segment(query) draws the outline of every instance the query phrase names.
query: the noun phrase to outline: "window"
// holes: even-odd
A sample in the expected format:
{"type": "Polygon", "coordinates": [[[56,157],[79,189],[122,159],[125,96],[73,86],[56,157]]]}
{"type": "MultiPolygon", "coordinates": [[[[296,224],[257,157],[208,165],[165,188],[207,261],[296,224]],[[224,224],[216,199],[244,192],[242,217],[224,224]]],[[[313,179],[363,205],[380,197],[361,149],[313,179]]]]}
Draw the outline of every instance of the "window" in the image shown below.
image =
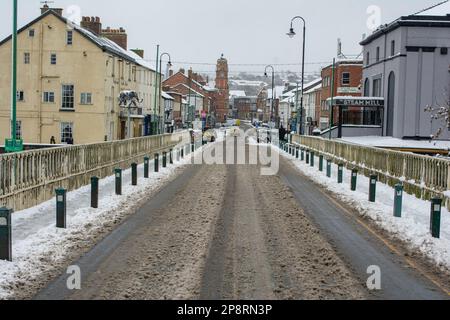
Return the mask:
{"type": "Polygon", "coordinates": [[[54,92],[44,92],[43,95],[43,102],[46,103],[54,103],[55,101],[55,96],[54,92]]]}
{"type": "Polygon", "coordinates": [[[348,72],[343,72],[342,75],[342,85],[350,85],[350,73],[348,72]]]}
{"type": "Polygon", "coordinates": [[[51,57],[50,62],[52,65],[56,65],[57,61],[57,55],[55,54],[51,54],[51,57]]]}
{"type": "Polygon", "coordinates": [[[62,88],[62,103],[61,108],[64,109],[74,109],[74,86],[72,85],[63,85],[62,88]]]}
{"type": "Polygon", "coordinates": [[[28,52],[24,53],[24,64],[30,64],[30,54],[31,53],[28,52]]]}
{"type": "Polygon", "coordinates": [[[67,45],[72,45],[73,43],[73,31],[69,30],[68,32],[67,30],[67,45]]]}
{"type": "Polygon", "coordinates": [[[370,52],[367,52],[366,55],[366,65],[370,65],[370,52]]]}
{"type": "Polygon", "coordinates": [[[17,101],[24,101],[24,91],[17,91],[17,101]]]}
{"type": "Polygon", "coordinates": [[[376,62],[379,62],[380,60],[380,47],[377,47],[376,50],[376,62]]]}
{"type": "Polygon", "coordinates": [[[34,37],[35,35],[35,30],[33,29],[29,29],[29,31],[28,32],[30,33],[28,33],[29,37],[34,37]]]}
{"type": "Polygon", "coordinates": [[[73,123],[69,122],[62,122],[61,125],[61,143],[73,144],[73,123]]]}
{"type": "Polygon", "coordinates": [[[80,104],[85,105],[93,104],[92,103],[92,94],[90,93],[81,93],[81,95],[80,104]]]}
{"type": "Polygon", "coordinates": [[[365,97],[369,97],[370,95],[370,82],[368,78],[366,78],[364,85],[364,95],[365,97]]]}
{"type": "Polygon", "coordinates": [[[394,56],[395,54],[395,40],[392,40],[391,43],[391,56],[394,56]]]}
{"type": "Polygon", "coordinates": [[[18,120],[16,122],[16,139],[22,139],[22,129],[21,122],[22,121],[18,120]]]}
{"type": "Polygon", "coordinates": [[[373,96],[376,97],[380,97],[381,95],[381,79],[379,78],[373,80],[373,96]]]}

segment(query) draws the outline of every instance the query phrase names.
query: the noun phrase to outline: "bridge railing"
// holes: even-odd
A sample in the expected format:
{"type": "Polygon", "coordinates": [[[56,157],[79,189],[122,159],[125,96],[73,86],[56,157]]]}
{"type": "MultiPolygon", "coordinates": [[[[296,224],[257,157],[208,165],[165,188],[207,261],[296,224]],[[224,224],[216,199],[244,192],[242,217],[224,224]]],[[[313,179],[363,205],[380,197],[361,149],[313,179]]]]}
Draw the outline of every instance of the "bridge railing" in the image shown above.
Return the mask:
{"type": "Polygon", "coordinates": [[[416,195],[419,198],[428,200],[434,196],[440,196],[446,201],[447,207],[450,207],[450,202],[447,195],[449,189],[450,183],[449,169],[450,161],[448,160],[414,154],[359,145],[316,137],[294,135],[292,139],[294,143],[304,146],[328,157],[337,163],[342,162],[349,168],[355,168],[367,176],[375,172],[379,177],[380,181],[393,186],[401,181],[404,185],[407,193],[416,195]]]}
{"type": "Polygon", "coordinates": [[[182,142],[190,144],[190,136],[188,130],[172,134],[144,137],[118,141],[28,151],[15,154],[0,154],[0,206],[7,206],[17,211],[31,207],[50,199],[54,196],[54,188],[63,187],[69,190],[74,190],[88,184],[92,175],[101,178],[111,175],[115,167],[128,168],[133,162],[142,163],[145,155],[153,157],[154,152],[167,150],[182,142]]]}

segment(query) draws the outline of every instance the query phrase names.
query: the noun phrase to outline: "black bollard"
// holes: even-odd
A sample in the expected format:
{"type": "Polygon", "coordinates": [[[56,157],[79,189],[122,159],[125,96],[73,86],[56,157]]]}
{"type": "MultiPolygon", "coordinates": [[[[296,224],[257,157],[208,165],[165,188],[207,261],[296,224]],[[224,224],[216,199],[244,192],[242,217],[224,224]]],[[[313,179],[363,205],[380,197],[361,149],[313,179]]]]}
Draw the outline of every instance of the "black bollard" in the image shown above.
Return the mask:
{"type": "Polygon", "coordinates": [[[0,208],[0,260],[12,261],[12,228],[11,217],[13,210],[8,208],[2,207],[4,208],[0,208]]]}
{"type": "Polygon", "coordinates": [[[94,176],[95,177],[91,177],[91,208],[95,208],[96,209],[98,208],[99,190],[99,178],[94,176]]]}
{"type": "Polygon", "coordinates": [[[66,228],[66,209],[67,211],[66,200],[67,192],[64,188],[59,188],[55,190],[56,194],[56,227],[59,228],[66,228]]]}

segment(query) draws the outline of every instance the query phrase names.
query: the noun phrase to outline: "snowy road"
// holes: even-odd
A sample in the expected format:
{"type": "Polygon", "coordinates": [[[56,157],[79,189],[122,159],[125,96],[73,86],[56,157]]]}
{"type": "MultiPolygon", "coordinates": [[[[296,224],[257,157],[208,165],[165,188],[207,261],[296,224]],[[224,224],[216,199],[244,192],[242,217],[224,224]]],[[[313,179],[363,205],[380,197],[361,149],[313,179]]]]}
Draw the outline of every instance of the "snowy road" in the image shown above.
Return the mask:
{"type": "Polygon", "coordinates": [[[435,278],[421,272],[401,255],[401,249],[395,250],[381,234],[358,222],[351,209],[324,193],[323,189],[311,182],[282,157],[280,173],[274,176],[261,176],[258,165],[205,165],[189,166],[175,179],[163,188],[113,232],[78,261],[73,263],[81,268],[83,280],[81,291],[69,291],[66,286],[67,275],[62,275],[38,294],[36,299],[367,299],[443,299],[448,297],[445,293],[445,285],[435,278]],[[367,275],[366,270],[371,264],[380,266],[382,273],[382,291],[369,292],[366,287],[367,275]]]}

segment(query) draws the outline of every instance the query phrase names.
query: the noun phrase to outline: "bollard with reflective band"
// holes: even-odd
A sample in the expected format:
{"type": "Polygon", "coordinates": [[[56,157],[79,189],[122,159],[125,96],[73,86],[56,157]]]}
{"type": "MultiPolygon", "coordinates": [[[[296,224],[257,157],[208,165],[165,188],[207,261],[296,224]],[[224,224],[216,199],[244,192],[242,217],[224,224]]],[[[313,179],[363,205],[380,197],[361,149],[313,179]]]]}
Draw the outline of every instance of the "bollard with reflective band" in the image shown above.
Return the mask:
{"type": "Polygon", "coordinates": [[[180,149],[181,155],[181,159],[184,159],[184,147],[181,147],[180,149]]]}
{"type": "Polygon", "coordinates": [[[170,149],[169,156],[169,163],[171,164],[175,163],[173,161],[173,149],[170,149]]]}
{"type": "Polygon", "coordinates": [[[0,260],[12,261],[12,228],[11,217],[13,210],[8,208],[2,207],[4,208],[0,208],[0,260]]]}
{"type": "Polygon", "coordinates": [[[305,159],[305,149],[303,148],[301,148],[301,161],[304,161],[305,159]]]}
{"type": "Polygon", "coordinates": [[[394,206],[394,217],[402,218],[402,213],[403,193],[403,185],[401,184],[396,184],[395,187],[394,206]]]}
{"type": "Polygon", "coordinates": [[[149,157],[144,157],[144,178],[149,178],[149,164],[150,160],[149,157]]]}
{"type": "Polygon", "coordinates": [[[64,188],[59,188],[55,190],[56,194],[56,227],[59,228],[66,228],[66,209],[67,211],[66,198],[67,192],[64,188]]]}
{"type": "Polygon", "coordinates": [[[308,150],[306,150],[306,164],[309,164],[310,162],[310,151],[308,150]]]}
{"type": "Polygon", "coordinates": [[[99,190],[99,178],[97,177],[91,177],[91,208],[95,208],[96,209],[98,208],[99,190]]]}
{"type": "Polygon", "coordinates": [[[315,166],[315,152],[313,151],[311,151],[310,158],[310,166],[313,167],[315,166]]]}
{"type": "Polygon", "coordinates": [[[192,153],[195,152],[195,144],[192,144],[191,147],[191,151],[192,153]]]}
{"type": "Polygon", "coordinates": [[[323,172],[323,169],[324,157],[325,156],[321,155],[319,157],[319,171],[322,172],[323,172]]]}
{"type": "Polygon", "coordinates": [[[357,180],[358,174],[358,170],[354,169],[353,168],[351,175],[351,189],[352,191],[356,191],[357,187],[357,180]]]}
{"type": "Polygon", "coordinates": [[[115,191],[116,195],[122,195],[122,169],[118,168],[119,169],[115,169],[115,191]]]}
{"type": "Polygon", "coordinates": [[[442,199],[438,198],[433,198],[431,201],[431,210],[430,225],[430,229],[432,237],[436,238],[440,238],[440,231],[441,217],[442,199]]]}
{"type": "Polygon", "coordinates": [[[159,172],[159,155],[157,152],[154,156],[154,170],[155,172],[159,172]]]}
{"type": "Polygon", "coordinates": [[[338,183],[341,184],[343,183],[343,177],[344,165],[342,164],[338,164],[338,183]]]}
{"type": "Polygon", "coordinates": [[[378,178],[377,175],[371,175],[370,178],[369,199],[370,202],[375,202],[376,200],[376,187],[378,178]]]}
{"type": "Polygon", "coordinates": [[[165,168],[167,167],[167,152],[163,152],[162,167],[165,168]]]}
{"type": "Polygon", "coordinates": [[[330,159],[327,159],[327,177],[330,178],[331,178],[331,175],[332,163],[330,159]]]}
{"type": "Polygon", "coordinates": [[[296,147],[296,159],[299,159],[299,147],[296,147]]]}
{"type": "Polygon", "coordinates": [[[295,152],[296,148],[293,144],[291,150],[291,154],[294,158],[295,156],[295,152]]]}
{"type": "Polygon", "coordinates": [[[131,164],[132,174],[132,186],[137,186],[138,182],[137,173],[137,167],[138,167],[137,163],[133,163],[131,164]]]}

